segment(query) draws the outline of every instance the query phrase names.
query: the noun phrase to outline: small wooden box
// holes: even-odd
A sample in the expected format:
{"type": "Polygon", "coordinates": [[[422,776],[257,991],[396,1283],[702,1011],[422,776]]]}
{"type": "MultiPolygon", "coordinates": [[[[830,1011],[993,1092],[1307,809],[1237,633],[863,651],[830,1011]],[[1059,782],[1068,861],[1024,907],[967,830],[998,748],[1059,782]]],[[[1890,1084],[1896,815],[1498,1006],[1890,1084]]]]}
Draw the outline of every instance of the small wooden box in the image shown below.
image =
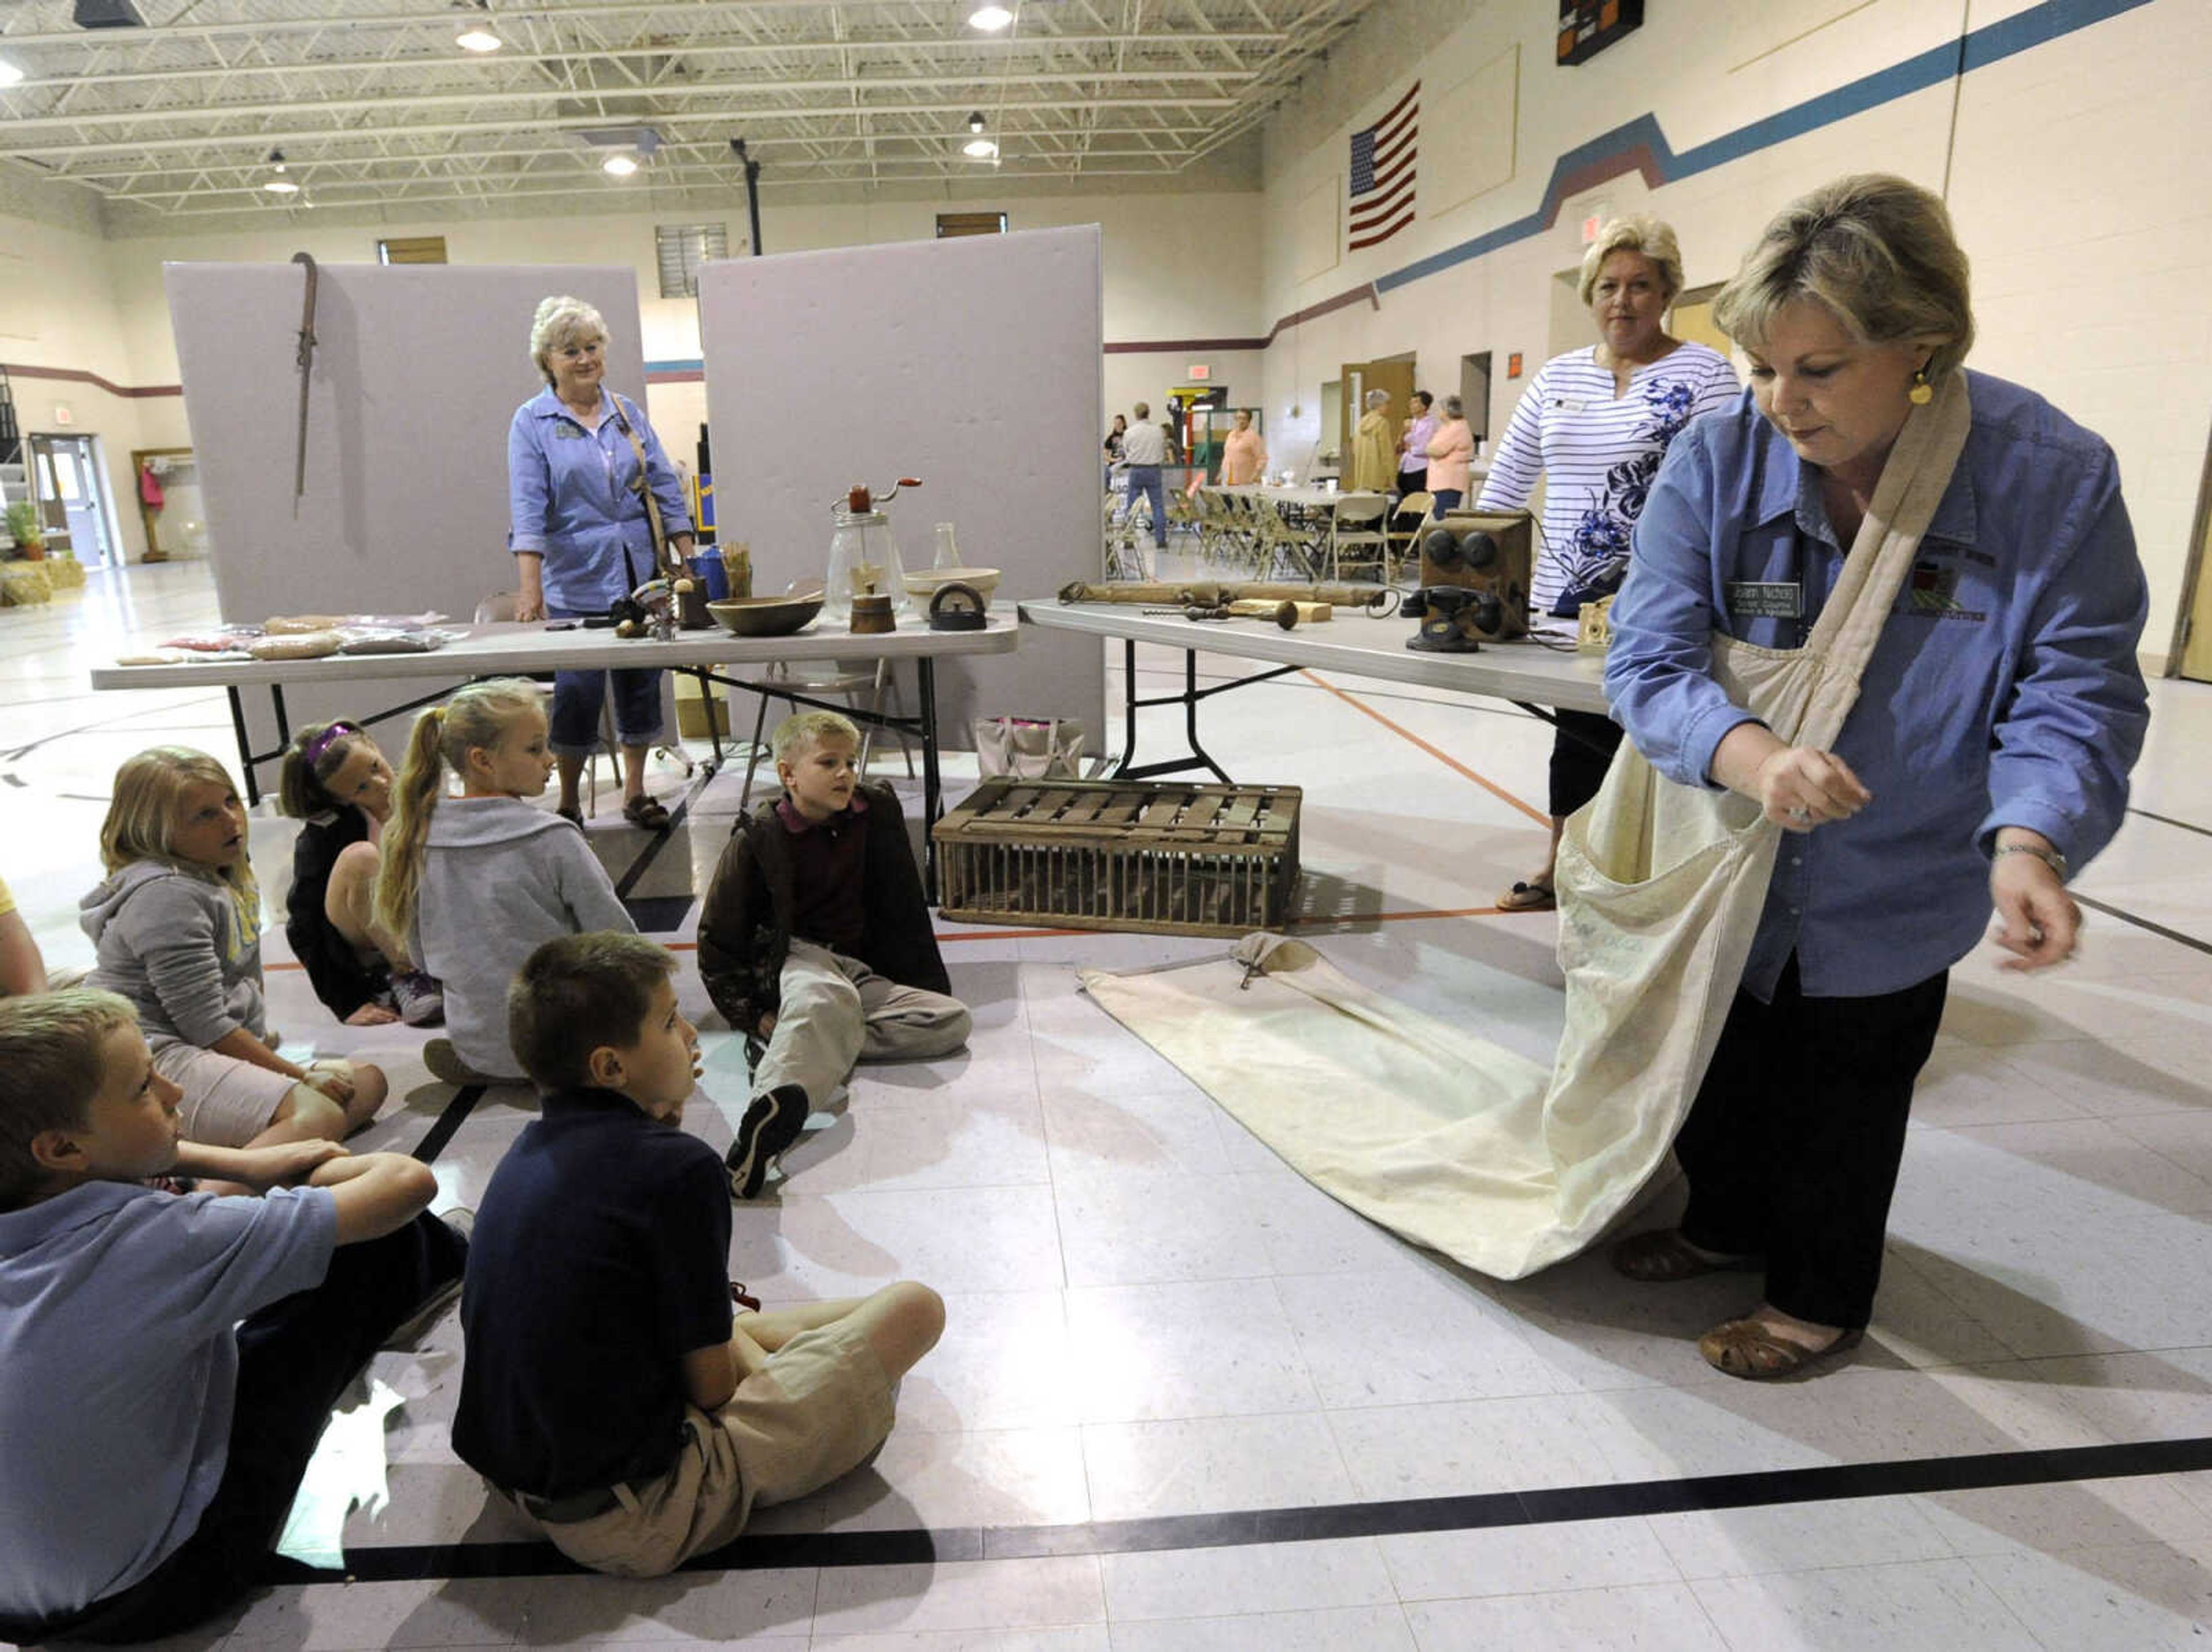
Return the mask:
{"type": "Polygon", "coordinates": [[[1173,934],[1235,936],[1285,924],[1298,878],[1299,788],[1107,780],[1029,780],[989,779],[934,825],[943,916],[958,920],[1173,934]]]}

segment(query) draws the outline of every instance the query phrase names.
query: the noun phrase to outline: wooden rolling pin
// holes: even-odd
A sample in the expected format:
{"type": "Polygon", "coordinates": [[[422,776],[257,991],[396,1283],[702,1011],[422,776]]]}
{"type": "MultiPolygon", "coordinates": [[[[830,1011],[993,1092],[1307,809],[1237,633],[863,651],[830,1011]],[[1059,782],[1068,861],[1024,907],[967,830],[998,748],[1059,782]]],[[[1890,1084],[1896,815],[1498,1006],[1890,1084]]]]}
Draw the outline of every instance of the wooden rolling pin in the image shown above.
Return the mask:
{"type": "Polygon", "coordinates": [[[1142,605],[1221,606],[1243,600],[1262,600],[1278,604],[1288,600],[1311,605],[1320,604],[1370,609],[1386,613],[1395,607],[1395,592],[1390,587],[1342,583],[1246,582],[1195,581],[1178,584],[1162,581],[1126,581],[1092,583],[1077,581],[1062,587],[1058,595],[1062,603],[1093,602],[1142,605]]]}

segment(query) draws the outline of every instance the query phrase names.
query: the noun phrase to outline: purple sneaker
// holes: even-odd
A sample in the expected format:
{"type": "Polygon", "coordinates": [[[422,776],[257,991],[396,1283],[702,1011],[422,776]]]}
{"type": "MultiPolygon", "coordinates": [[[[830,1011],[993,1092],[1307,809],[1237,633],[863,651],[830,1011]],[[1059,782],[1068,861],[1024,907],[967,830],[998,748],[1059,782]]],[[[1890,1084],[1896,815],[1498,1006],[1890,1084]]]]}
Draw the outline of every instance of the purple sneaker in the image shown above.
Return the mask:
{"type": "Polygon", "coordinates": [[[391,990],[403,1023],[410,1026],[427,1026],[442,1024],[444,1018],[444,1004],[441,987],[436,980],[417,970],[394,974],[391,979],[391,990]]]}

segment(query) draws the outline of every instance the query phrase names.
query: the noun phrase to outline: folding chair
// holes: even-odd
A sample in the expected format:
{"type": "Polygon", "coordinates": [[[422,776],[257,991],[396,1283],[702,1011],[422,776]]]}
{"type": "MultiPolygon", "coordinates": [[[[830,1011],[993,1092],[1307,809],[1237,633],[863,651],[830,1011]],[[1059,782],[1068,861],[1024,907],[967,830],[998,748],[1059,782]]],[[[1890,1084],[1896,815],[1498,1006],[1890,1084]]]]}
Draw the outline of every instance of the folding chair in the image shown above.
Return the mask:
{"type": "Polygon", "coordinates": [[[1433,523],[1435,500],[1432,493],[1422,491],[1402,496],[1391,519],[1393,522],[1412,519],[1414,525],[1402,531],[1385,526],[1386,546],[1382,577],[1384,584],[1395,583],[1398,570],[1407,560],[1417,560],[1420,536],[1433,523]]]}
{"type": "Polygon", "coordinates": [[[1347,498],[1338,503],[1330,519],[1328,563],[1332,578],[1340,578],[1346,565],[1355,568],[1375,568],[1382,579],[1388,556],[1387,536],[1380,525],[1389,508],[1386,498],[1347,498]]]}

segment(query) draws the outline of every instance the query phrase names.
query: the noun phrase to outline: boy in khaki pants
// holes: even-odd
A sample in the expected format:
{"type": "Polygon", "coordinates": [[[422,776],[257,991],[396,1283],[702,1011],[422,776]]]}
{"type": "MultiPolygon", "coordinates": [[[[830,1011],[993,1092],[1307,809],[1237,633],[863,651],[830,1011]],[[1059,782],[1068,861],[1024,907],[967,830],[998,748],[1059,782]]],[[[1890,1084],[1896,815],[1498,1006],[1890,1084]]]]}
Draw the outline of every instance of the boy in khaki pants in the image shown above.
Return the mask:
{"type": "Polygon", "coordinates": [[[732,1195],[749,1200],[759,1194],[772,1162],[796,1140],[809,1111],[830,1100],[859,1060],[931,1059],[959,1049],[971,1029],[969,1011],[952,996],[896,796],[888,787],[861,783],[857,774],[858,730],[835,713],[805,712],[783,720],[772,735],[772,752],[786,795],[738,821],[708,887],[698,936],[699,968],[710,997],[734,1029],[746,1035],[755,1094],[726,1161],[732,1195]]]}
{"type": "Polygon", "coordinates": [[[733,1297],[757,1308],[726,1277],[732,1219],[723,1166],[712,1149],[679,1127],[696,1076],[697,1035],[676,1005],[672,955],[636,935],[599,932],[550,940],[526,960],[509,993],[511,1048],[541,1089],[541,1117],[524,1129],[492,1176],[478,1212],[461,1304],[466,1355],[453,1436],[459,1455],[579,1564],[627,1576],[654,1576],[738,1536],[753,1507],[795,1499],[851,1470],[877,1449],[893,1425],[895,1383],[937,1342],[944,1304],[927,1286],[902,1281],[866,1297],[733,1315],[733,1297]]]}

